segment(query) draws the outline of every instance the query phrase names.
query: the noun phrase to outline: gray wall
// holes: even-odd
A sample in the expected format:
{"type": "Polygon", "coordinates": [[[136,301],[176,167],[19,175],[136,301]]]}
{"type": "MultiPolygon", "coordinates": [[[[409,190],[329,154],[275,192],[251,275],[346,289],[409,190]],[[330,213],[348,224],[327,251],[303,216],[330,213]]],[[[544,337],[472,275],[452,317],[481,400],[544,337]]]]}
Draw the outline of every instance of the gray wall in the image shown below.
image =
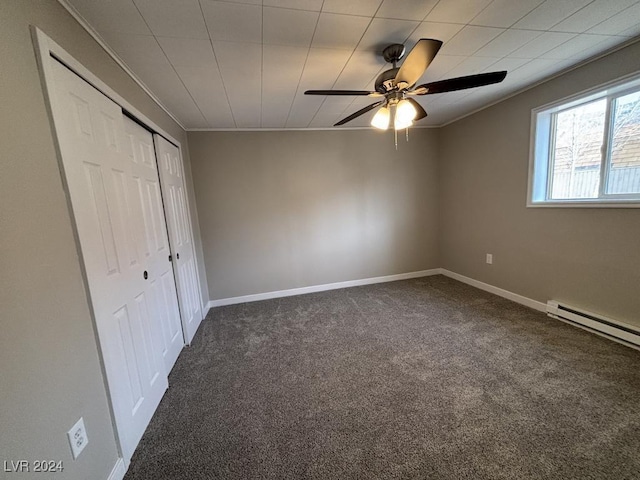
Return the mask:
{"type": "MultiPolygon", "coordinates": [[[[46,109],[29,28],[30,24],[38,26],[100,78],[173,136],[185,143],[186,135],[111,59],[55,0],[0,0],[0,7],[0,136],[2,172],[0,176],[0,400],[0,461],[50,459],[64,461],[64,473],[58,477],[68,479],[106,478],[116,462],[117,452],[90,313],[46,109]],[[84,417],[90,443],[76,462],[72,460],[65,433],[80,416],[84,417]]],[[[40,478],[41,474],[18,474],[22,478],[40,478]]]]}
{"type": "Polygon", "coordinates": [[[638,70],[640,66],[640,45],[639,43],[589,64],[441,129],[441,193],[440,200],[442,220],[440,226],[441,263],[444,268],[543,302],[556,299],[640,326],[640,209],[592,208],[526,208],[527,182],[531,109],[638,70]],[[485,264],[485,253],[494,253],[494,265],[485,264]]]}
{"type": "Polygon", "coordinates": [[[369,131],[191,132],[188,136],[211,300],[434,268],[439,266],[437,242],[438,209],[437,200],[437,134],[435,130],[413,129],[408,143],[399,138],[399,149],[395,152],[392,134],[369,131]]]}

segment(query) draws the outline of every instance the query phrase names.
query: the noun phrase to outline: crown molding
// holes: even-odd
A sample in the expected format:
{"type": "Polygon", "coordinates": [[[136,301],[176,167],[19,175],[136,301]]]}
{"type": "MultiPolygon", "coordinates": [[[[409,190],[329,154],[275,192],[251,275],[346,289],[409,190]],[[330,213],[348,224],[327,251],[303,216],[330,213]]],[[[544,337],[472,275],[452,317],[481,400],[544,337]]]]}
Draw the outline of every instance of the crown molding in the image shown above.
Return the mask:
{"type": "Polygon", "coordinates": [[[102,38],[99,34],[83,16],[66,0],[56,0],[103,49],[124,71],[167,115],[183,130],[188,131],[178,119],[161,101],[127,65],[118,55],[102,38]]]}
{"type": "MultiPolygon", "coordinates": [[[[295,131],[299,132],[310,131],[330,131],[334,132],[345,131],[356,131],[361,130],[380,131],[371,127],[364,127],[342,127],[338,128],[334,127],[312,127],[308,128],[304,127],[290,128],[196,128],[186,129],[187,132],[257,132],[280,131],[295,131]]],[[[441,127],[441,125],[426,125],[424,126],[412,126],[409,130],[422,129],[436,129],[441,127]]]]}

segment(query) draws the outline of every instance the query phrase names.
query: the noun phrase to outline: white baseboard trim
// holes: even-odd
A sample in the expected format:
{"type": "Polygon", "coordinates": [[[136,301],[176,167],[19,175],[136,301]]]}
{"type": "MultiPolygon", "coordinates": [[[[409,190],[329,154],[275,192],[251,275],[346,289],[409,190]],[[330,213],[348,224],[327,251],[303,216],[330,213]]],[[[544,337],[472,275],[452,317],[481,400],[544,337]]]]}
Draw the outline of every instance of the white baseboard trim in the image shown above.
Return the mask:
{"type": "Polygon", "coordinates": [[[445,269],[440,269],[440,273],[448,277],[467,284],[482,290],[486,291],[531,308],[546,313],[546,304],[500,288],[459,274],[445,269]]]}
{"type": "Polygon", "coordinates": [[[123,458],[119,458],[113,468],[107,480],[123,480],[126,473],[126,469],[125,464],[123,458]]]}
{"type": "Polygon", "coordinates": [[[354,280],[311,286],[249,295],[212,300],[207,303],[208,309],[216,307],[249,302],[271,299],[305,294],[337,289],[381,283],[436,275],[441,273],[441,269],[437,268],[435,269],[425,270],[400,274],[391,275],[354,280]]]}

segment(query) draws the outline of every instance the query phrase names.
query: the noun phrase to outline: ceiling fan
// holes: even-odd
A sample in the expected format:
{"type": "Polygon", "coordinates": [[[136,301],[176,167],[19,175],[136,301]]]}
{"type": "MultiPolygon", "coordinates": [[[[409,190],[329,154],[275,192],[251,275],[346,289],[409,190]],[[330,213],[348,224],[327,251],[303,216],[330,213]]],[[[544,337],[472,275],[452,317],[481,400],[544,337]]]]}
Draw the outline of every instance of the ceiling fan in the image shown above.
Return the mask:
{"type": "Polygon", "coordinates": [[[381,73],[375,81],[375,91],[357,90],[306,90],[305,95],[346,96],[358,96],[381,97],[379,101],[365,107],[337,122],[334,126],[340,126],[376,108],[381,107],[371,121],[372,126],[384,130],[388,128],[393,116],[393,125],[395,130],[407,128],[414,122],[426,117],[427,113],[415,99],[407,97],[448,92],[483,86],[501,82],[506,77],[507,71],[492,72],[447,79],[413,87],[434,59],[442,45],[443,41],[432,39],[420,39],[399,68],[396,63],[404,57],[405,47],[401,44],[393,44],[386,47],[382,53],[386,62],[391,63],[394,67],[381,73]]]}

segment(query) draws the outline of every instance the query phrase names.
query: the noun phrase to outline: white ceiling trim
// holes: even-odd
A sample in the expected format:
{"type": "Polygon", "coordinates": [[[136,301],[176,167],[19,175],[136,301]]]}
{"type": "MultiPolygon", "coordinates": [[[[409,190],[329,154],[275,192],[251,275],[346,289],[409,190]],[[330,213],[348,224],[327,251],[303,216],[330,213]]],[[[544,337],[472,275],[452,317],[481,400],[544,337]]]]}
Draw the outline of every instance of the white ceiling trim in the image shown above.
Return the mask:
{"type": "Polygon", "coordinates": [[[574,65],[572,65],[562,70],[544,78],[532,84],[515,91],[488,104],[477,109],[459,116],[438,126],[438,128],[447,126],[456,122],[507,100],[522,93],[532,89],[555,78],[559,77],[567,73],[607,56],[615,52],[635,43],[640,42],[640,37],[636,37],[626,41],[592,57],[586,59],[574,65]]]}
{"type": "MultiPolygon", "coordinates": [[[[186,129],[187,132],[239,132],[272,131],[336,131],[359,130],[364,130],[381,131],[369,126],[355,126],[353,127],[291,127],[269,128],[198,128],[186,129]]],[[[437,129],[444,125],[415,125],[410,127],[410,130],[419,129],[437,129]]]]}
{"type": "Polygon", "coordinates": [[[70,13],[74,18],[87,32],[124,71],[134,82],[140,86],[143,90],[165,113],[171,117],[182,130],[187,131],[184,125],[178,119],[160,100],[125,63],[117,54],[102,38],[97,32],[77,10],[66,0],[58,0],[58,3],[70,13]]]}

